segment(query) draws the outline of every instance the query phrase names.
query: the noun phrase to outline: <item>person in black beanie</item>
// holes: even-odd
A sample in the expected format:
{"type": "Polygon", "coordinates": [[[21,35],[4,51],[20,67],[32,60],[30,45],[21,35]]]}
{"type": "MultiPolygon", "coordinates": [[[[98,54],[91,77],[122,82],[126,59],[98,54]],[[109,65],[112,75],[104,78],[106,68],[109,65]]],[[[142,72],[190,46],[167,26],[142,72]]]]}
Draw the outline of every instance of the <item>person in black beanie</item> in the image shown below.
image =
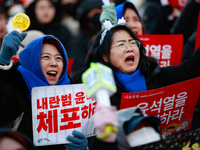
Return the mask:
{"type": "Polygon", "coordinates": [[[6,11],[9,17],[12,17],[19,13],[25,13],[25,9],[23,5],[20,0],[3,0],[2,5],[2,6],[6,11]]]}

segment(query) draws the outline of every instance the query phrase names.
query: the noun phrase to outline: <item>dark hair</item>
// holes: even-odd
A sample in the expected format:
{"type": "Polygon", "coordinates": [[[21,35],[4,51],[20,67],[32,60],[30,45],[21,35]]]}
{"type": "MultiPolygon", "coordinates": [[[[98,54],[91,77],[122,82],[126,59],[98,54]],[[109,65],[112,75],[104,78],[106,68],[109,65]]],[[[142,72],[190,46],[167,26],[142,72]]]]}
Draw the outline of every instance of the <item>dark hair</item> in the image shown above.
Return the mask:
{"type": "Polygon", "coordinates": [[[139,63],[138,67],[141,68],[142,71],[144,75],[146,75],[151,72],[149,67],[147,67],[151,64],[155,64],[157,67],[157,62],[156,60],[146,56],[146,50],[141,41],[140,40],[131,29],[124,25],[116,25],[116,26],[110,29],[105,36],[103,41],[102,44],[100,44],[101,32],[97,34],[96,39],[95,39],[92,47],[90,50],[89,61],[88,59],[87,68],[89,64],[89,63],[93,61],[94,62],[98,62],[108,66],[115,72],[116,68],[111,64],[110,59],[110,55],[109,57],[112,42],[113,34],[118,31],[120,30],[124,30],[128,32],[134,39],[140,41],[141,43],[139,50],[140,52],[140,56],[139,63]],[[109,62],[108,63],[104,62],[103,58],[102,57],[103,54],[106,54],[107,57],[109,62]]]}
{"type": "Polygon", "coordinates": [[[52,37],[45,37],[43,41],[43,44],[47,43],[50,44],[54,45],[58,50],[63,59],[64,69],[66,66],[65,67],[66,61],[66,59],[62,48],[60,42],[56,39],[52,37]]]}
{"type": "Polygon", "coordinates": [[[6,137],[10,138],[16,141],[22,145],[27,149],[25,150],[37,150],[37,149],[34,145],[30,138],[29,138],[25,135],[22,133],[18,131],[13,131],[7,128],[3,128],[1,129],[0,130],[0,141],[6,137]]]}

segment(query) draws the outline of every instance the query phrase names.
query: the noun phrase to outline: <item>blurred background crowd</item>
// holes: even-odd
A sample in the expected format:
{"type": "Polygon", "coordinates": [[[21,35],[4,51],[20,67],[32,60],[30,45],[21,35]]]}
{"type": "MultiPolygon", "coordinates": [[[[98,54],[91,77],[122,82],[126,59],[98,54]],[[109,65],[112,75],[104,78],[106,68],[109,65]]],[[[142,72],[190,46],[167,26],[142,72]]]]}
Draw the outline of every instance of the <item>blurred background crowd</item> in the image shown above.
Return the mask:
{"type": "MultiPolygon", "coordinates": [[[[41,32],[46,35],[49,34],[53,35],[61,41],[65,47],[69,58],[73,58],[74,62],[72,70],[70,76],[76,80],[77,72],[85,67],[88,52],[97,32],[101,30],[101,23],[99,20],[100,15],[102,11],[102,6],[103,4],[101,0],[0,0],[0,44],[4,36],[9,30],[8,23],[10,18],[19,13],[26,13],[30,18],[31,24],[28,30],[36,30],[41,32]]],[[[145,28],[145,34],[183,34],[185,44],[191,36],[196,37],[196,32],[198,17],[198,12],[200,9],[200,5],[198,0],[176,0],[177,2],[170,3],[170,0],[160,0],[127,0],[127,1],[132,2],[135,6],[144,24],[145,28]],[[186,5],[195,5],[194,9],[191,6],[186,9],[186,5]]],[[[110,0],[117,6],[125,2],[126,0],[110,0]]],[[[37,33],[35,36],[37,37],[37,33]]],[[[77,82],[79,82],[77,78],[77,82]]]]}

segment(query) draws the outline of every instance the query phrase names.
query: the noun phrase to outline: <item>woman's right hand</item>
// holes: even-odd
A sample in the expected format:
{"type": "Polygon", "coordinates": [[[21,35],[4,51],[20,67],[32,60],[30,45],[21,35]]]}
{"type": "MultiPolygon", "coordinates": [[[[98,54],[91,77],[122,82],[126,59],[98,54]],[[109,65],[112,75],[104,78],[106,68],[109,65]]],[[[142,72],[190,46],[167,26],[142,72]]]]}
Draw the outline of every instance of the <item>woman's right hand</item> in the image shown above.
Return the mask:
{"type": "Polygon", "coordinates": [[[16,55],[16,51],[17,52],[22,41],[26,36],[28,34],[24,32],[20,34],[19,32],[14,30],[15,31],[13,31],[9,33],[4,36],[1,49],[0,54],[0,62],[3,64],[9,64],[13,55],[16,55]]]}
{"type": "MultiPolygon", "coordinates": [[[[113,106],[109,107],[102,105],[98,105],[95,112],[94,117],[94,124],[97,129],[97,135],[100,135],[101,136],[105,134],[105,130],[108,125],[110,125],[114,127],[118,127],[118,123],[116,111],[117,111],[116,107],[113,106]]],[[[107,136],[104,140],[103,138],[102,141],[107,142],[114,142],[116,140],[117,134],[116,132],[111,131],[111,132],[108,137],[107,136]]]]}

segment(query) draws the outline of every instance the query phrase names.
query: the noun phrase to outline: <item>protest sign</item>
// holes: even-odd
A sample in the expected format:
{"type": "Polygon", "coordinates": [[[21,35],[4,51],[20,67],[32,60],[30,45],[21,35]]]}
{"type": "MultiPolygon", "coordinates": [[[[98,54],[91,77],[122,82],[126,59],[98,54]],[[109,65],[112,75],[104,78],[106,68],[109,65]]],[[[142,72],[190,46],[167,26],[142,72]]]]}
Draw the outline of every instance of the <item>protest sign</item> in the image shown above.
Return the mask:
{"type": "Polygon", "coordinates": [[[182,11],[187,3],[188,3],[189,0],[167,0],[169,1],[169,5],[172,7],[178,8],[182,11]]]}
{"type": "Polygon", "coordinates": [[[136,150],[170,150],[199,150],[200,148],[200,128],[198,128],[198,129],[190,131],[177,133],[177,134],[168,137],[168,138],[157,142],[151,143],[144,145],[133,148],[131,149],[136,150]]]}
{"type": "Polygon", "coordinates": [[[178,132],[190,129],[194,111],[199,95],[199,88],[194,88],[200,84],[200,77],[193,79],[189,80],[168,86],[161,88],[158,89],[135,93],[122,93],[121,103],[120,105],[120,109],[122,109],[130,107],[140,107],[145,114],[157,116],[161,119],[161,123],[160,128],[162,129],[162,133],[165,137],[178,132]]]}
{"type": "Polygon", "coordinates": [[[71,72],[73,67],[74,61],[74,60],[75,59],[72,58],[68,59],[68,68],[67,73],[69,76],[71,72]]]}
{"type": "Polygon", "coordinates": [[[137,35],[142,42],[146,50],[148,56],[151,56],[155,58],[159,61],[159,65],[162,67],[170,66],[173,65],[177,65],[181,64],[183,47],[183,35],[181,34],[158,35],[150,34],[145,34],[143,35],[137,35]]]}
{"type": "Polygon", "coordinates": [[[33,141],[36,146],[51,145],[70,143],[66,139],[67,135],[72,135],[72,132],[74,129],[83,133],[87,137],[95,135],[95,129],[93,123],[93,117],[94,113],[97,103],[96,101],[90,98],[86,97],[84,89],[83,84],[73,84],[71,85],[49,86],[40,87],[36,87],[32,89],[32,110],[33,132],[33,141]]]}

